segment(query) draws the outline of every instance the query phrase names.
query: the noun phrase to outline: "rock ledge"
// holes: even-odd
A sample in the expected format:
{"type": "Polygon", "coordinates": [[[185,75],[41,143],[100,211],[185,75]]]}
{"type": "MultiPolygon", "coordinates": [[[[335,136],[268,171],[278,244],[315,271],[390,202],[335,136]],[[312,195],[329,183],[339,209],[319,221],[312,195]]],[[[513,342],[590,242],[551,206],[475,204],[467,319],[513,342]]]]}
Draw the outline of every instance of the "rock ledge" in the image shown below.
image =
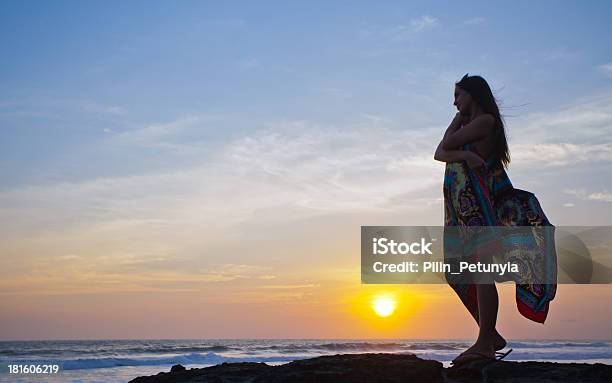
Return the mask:
{"type": "Polygon", "coordinates": [[[444,368],[440,362],[421,359],[411,354],[365,353],[363,354],[339,354],[294,361],[280,366],[271,366],[264,363],[223,363],[212,367],[186,369],[180,365],[173,366],[170,372],[161,372],[153,376],[135,378],[129,383],[194,383],[198,382],[217,383],[283,383],[287,382],[304,383],[335,383],[339,382],[364,383],[425,382],[429,383],[440,382],[448,383],[465,382],[493,382],[498,383],[515,382],[534,383],[563,382],[612,382],[612,365],[598,364],[535,362],[475,362],[459,367],[444,368]]]}

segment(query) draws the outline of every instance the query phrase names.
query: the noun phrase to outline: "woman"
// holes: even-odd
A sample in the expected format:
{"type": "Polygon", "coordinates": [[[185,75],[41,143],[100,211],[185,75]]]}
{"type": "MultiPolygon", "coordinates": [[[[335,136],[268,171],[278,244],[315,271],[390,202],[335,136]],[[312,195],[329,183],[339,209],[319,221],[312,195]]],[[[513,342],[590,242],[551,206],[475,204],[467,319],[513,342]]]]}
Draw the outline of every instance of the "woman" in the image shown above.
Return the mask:
{"type": "MultiPolygon", "coordinates": [[[[487,82],[482,77],[465,75],[455,86],[454,103],[458,110],[436,150],[435,159],[446,163],[446,167],[443,191],[445,206],[445,261],[453,251],[464,252],[465,241],[453,242],[446,230],[478,226],[544,226],[554,230],[533,194],[513,187],[505,171],[510,162],[510,158],[504,126],[496,101],[487,82]],[[459,243],[463,248],[453,249],[450,243],[459,243]]],[[[459,296],[462,302],[479,325],[479,333],[476,342],[454,360],[453,365],[481,359],[495,359],[496,352],[506,347],[506,341],[496,329],[498,305],[498,295],[494,281],[474,283],[454,280],[447,273],[447,281],[459,296]]],[[[540,323],[544,322],[548,312],[549,303],[554,297],[556,289],[556,254],[554,250],[554,234],[547,230],[542,238],[524,238],[524,254],[528,262],[542,262],[541,273],[545,275],[536,280],[552,281],[547,284],[535,284],[517,283],[516,298],[518,309],[523,316],[540,323]]],[[[496,256],[508,250],[501,247],[494,247],[496,256]]]]}

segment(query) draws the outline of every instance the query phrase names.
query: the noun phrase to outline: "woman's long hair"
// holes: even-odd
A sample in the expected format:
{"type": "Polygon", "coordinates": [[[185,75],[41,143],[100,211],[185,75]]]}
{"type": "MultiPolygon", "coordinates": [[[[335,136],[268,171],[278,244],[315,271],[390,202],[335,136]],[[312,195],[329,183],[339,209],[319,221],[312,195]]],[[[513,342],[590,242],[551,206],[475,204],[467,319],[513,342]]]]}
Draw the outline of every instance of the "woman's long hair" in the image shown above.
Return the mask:
{"type": "Polygon", "coordinates": [[[502,166],[506,169],[510,162],[510,155],[505,132],[504,124],[498,106],[490,88],[485,79],[478,75],[472,76],[466,74],[456,85],[470,94],[473,100],[476,102],[483,112],[493,115],[495,119],[494,144],[493,153],[495,166],[502,166]]]}

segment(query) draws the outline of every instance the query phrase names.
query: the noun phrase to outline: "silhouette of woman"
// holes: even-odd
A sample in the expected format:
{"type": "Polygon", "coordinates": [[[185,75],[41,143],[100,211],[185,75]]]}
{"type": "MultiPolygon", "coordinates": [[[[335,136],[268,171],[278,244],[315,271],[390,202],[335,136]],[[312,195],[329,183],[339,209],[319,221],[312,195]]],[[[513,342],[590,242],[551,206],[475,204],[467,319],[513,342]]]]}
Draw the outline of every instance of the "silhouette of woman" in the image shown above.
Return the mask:
{"type": "MultiPolygon", "coordinates": [[[[445,239],[445,263],[453,251],[465,252],[465,242],[458,242],[462,248],[452,248],[454,242],[447,235],[447,229],[469,228],[476,229],[475,226],[545,226],[554,230],[533,194],[513,187],[505,170],[511,161],[503,122],[495,99],[487,82],[480,76],[471,76],[467,74],[455,84],[454,103],[458,110],[436,150],[435,159],[446,163],[443,191],[444,195],[445,239]]],[[[478,338],[473,345],[452,361],[454,365],[482,359],[495,359],[496,352],[506,347],[506,341],[496,329],[498,306],[498,295],[494,281],[475,283],[455,280],[447,272],[447,281],[457,294],[479,326],[478,338]]],[[[543,324],[547,315],[550,301],[554,298],[556,290],[556,254],[554,248],[554,232],[546,231],[546,236],[542,238],[524,238],[527,258],[533,261],[541,261],[540,273],[545,274],[534,283],[516,283],[516,301],[519,312],[527,318],[543,324]],[[529,248],[531,243],[540,246],[529,248]],[[537,281],[549,281],[544,284],[537,281]]],[[[505,250],[495,248],[497,253],[505,250]]]]}

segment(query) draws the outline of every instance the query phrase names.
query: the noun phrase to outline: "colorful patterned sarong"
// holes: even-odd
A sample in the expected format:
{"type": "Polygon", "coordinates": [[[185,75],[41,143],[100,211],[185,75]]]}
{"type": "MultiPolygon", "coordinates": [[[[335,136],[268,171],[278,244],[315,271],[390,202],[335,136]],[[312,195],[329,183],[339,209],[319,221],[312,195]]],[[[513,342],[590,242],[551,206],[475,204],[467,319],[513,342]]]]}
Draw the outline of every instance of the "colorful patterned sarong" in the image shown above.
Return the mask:
{"type": "MultiPolygon", "coordinates": [[[[550,301],[554,298],[556,291],[556,254],[554,244],[554,227],[548,220],[534,194],[513,187],[505,170],[500,167],[493,168],[492,158],[489,158],[482,172],[476,172],[463,161],[446,164],[444,183],[445,229],[444,242],[446,263],[456,261],[458,253],[465,258],[476,260],[484,253],[492,253],[496,256],[511,258],[510,254],[517,249],[519,243],[524,264],[537,264],[538,272],[543,275],[537,280],[550,282],[543,283],[516,283],[516,301],[519,312],[527,318],[543,324],[547,316],[550,301]],[[483,235],[470,239],[467,234],[479,231],[478,226],[506,226],[537,227],[544,230],[535,230],[533,235],[527,230],[521,230],[521,236],[510,238],[510,230],[502,230],[494,237],[483,235]],[[457,236],[463,230],[464,234],[457,236]]],[[[467,281],[455,280],[447,273],[447,281],[473,315],[478,312],[476,285],[467,281]]],[[[477,152],[473,144],[467,143],[462,149],[477,152]]],[[[490,234],[496,231],[484,230],[490,234]]]]}

